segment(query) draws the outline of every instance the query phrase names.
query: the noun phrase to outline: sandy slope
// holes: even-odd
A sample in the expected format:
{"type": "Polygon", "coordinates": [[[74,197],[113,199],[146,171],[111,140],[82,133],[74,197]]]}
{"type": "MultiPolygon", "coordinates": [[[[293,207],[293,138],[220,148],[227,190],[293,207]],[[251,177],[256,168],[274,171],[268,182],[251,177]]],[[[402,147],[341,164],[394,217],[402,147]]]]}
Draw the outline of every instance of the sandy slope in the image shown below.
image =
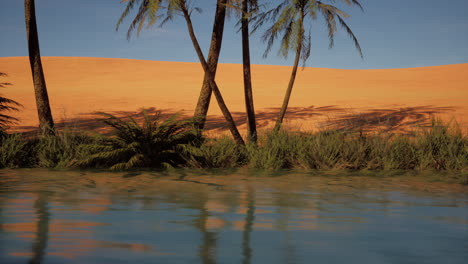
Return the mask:
{"type": "MultiPolygon", "coordinates": [[[[376,125],[390,130],[405,130],[409,124],[426,124],[432,115],[438,115],[446,119],[455,117],[464,129],[468,129],[468,64],[459,64],[419,68],[380,70],[345,70],[314,68],[306,68],[299,73],[290,104],[291,108],[287,116],[289,126],[305,129],[331,124],[343,127],[350,125],[372,128],[376,125]]],[[[53,114],[57,123],[66,121],[82,128],[97,126],[89,114],[96,111],[117,111],[121,114],[131,114],[143,107],[147,108],[166,109],[167,113],[184,110],[187,115],[192,114],[200,89],[203,75],[201,65],[194,63],[164,62],[121,59],[65,57],[44,57],[43,61],[53,114]]],[[[265,127],[275,119],[289,78],[290,67],[276,66],[253,65],[254,98],[260,126],[265,127]]],[[[6,72],[10,77],[2,79],[14,84],[1,92],[6,96],[18,101],[24,105],[23,111],[12,114],[22,120],[12,130],[24,130],[38,125],[28,59],[24,57],[0,57],[0,72],[6,72]]],[[[221,64],[218,72],[217,81],[228,105],[240,125],[241,129],[245,129],[242,72],[241,65],[221,64]]],[[[212,104],[210,111],[210,129],[222,127],[223,120],[216,104],[212,104]]]]}

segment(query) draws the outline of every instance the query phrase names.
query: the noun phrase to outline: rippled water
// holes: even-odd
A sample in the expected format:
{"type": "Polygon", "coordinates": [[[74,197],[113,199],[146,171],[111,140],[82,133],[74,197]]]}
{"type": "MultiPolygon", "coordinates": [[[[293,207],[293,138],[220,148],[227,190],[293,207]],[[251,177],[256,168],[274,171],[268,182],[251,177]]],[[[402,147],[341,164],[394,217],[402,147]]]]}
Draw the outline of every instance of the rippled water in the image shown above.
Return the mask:
{"type": "Polygon", "coordinates": [[[284,175],[280,177],[248,176],[241,172],[220,176],[212,174],[177,171],[168,174],[154,173],[113,173],[67,172],[39,170],[0,170],[0,263],[247,263],[465,263],[468,258],[468,197],[466,187],[401,178],[340,177],[336,176],[321,177],[298,174],[284,175]]]}

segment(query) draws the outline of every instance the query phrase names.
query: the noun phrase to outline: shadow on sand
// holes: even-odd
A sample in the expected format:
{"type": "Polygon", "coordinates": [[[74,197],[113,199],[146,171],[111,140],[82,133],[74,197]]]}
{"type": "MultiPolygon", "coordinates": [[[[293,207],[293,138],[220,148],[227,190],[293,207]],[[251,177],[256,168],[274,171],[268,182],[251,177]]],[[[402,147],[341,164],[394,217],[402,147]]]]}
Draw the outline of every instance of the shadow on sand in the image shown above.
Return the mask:
{"type": "MultiPolygon", "coordinates": [[[[439,114],[445,114],[456,111],[455,107],[418,106],[414,107],[377,109],[362,109],[342,108],[332,105],[330,106],[316,107],[312,106],[308,107],[290,107],[286,115],[286,121],[317,121],[317,128],[323,128],[337,130],[351,130],[365,132],[373,131],[377,130],[385,132],[395,132],[409,134],[417,127],[427,127],[431,125],[431,119],[439,114]]],[[[92,112],[79,115],[79,117],[57,122],[56,126],[60,129],[69,128],[77,130],[89,130],[105,134],[112,133],[103,121],[103,117],[97,112],[92,112]]],[[[280,108],[265,108],[256,112],[257,123],[258,128],[264,128],[274,123],[280,108]]],[[[208,131],[213,130],[222,131],[227,129],[224,117],[220,115],[209,115],[207,118],[206,128],[208,131]]],[[[171,109],[157,109],[153,107],[145,110],[150,115],[160,115],[163,120],[179,112],[181,119],[191,117],[190,111],[178,112],[171,109]]],[[[109,113],[119,117],[132,117],[138,122],[142,122],[144,118],[142,114],[144,110],[142,109],[136,111],[114,111],[109,113]]],[[[246,117],[245,112],[232,112],[232,116],[239,127],[246,126],[246,117]]],[[[27,126],[15,126],[14,131],[28,134],[37,132],[37,127],[27,126]]]]}
{"type": "Polygon", "coordinates": [[[378,131],[394,133],[395,132],[402,134],[413,134],[415,128],[426,128],[431,126],[432,120],[435,117],[439,114],[445,114],[457,110],[453,107],[417,106],[419,107],[411,107],[388,109],[368,109],[367,111],[353,114],[346,114],[330,120],[327,125],[332,129],[359,131],[365,133],[373,131],[378,131]]]}

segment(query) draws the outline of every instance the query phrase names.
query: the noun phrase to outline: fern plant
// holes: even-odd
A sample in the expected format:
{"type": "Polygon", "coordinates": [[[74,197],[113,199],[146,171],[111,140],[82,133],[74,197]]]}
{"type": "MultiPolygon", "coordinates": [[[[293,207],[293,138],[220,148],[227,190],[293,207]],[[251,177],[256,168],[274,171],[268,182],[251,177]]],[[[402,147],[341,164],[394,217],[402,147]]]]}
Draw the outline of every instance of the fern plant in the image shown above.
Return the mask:
{"type": "Polygon", "coordinates": [[[179,120],[178,113],[163,121],[160,114],[151,117],[143,110],[144,123],[140,125],[134,118],[130,117],[126,120],[117,117],[107,113],[99,113],[106,118],[103,120],[106,124],[115,129],[115,135],[104,139],[100,143],[96,144],[83,145],[82,147],[97,153],[92,155],[88,158],[77,163],[78,166],[110,167],[113,170],[124,170],[141,167],[148,168],[161,168],[174,167],[183,163],[183,159],[177,150],[180,146],[196,142],[200,134],[195,130],[191,119],[179,120]]]}

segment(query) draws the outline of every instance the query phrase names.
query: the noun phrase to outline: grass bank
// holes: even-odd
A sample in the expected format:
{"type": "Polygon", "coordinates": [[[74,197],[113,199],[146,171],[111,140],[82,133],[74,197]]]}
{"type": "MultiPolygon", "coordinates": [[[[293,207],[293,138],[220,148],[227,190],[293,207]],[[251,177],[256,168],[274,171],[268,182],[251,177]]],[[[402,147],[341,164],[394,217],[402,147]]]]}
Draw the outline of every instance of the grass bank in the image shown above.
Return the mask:
{"type": "Polygon", "coordinates": [[[364,134],[354,131],[330,130],[311,133],[284,131],[277,133],[267,132],[259,136],[258,144],[237,145],[233,140],[227,137],[217,138],[204,138],[192,128],[193,120],[181,120],[174,116],[165,120],[158,117],[150,117],[146,115],[142,125],[131,119],[122,119],[109,115],[104,115],[104,121],[116,131],[111,137],[89,132],[81,132],[68,129],[59,132],[57,136],[39,137],[26,137],[20,134],[3,134],[0,138],[0,168],[38,167],[45,168],[64,168],[83,169],[100,168],[118,170],[124,170],[136,168],[196,168],[200,169],[217,168],[248,168],[275,171],[286,169],[293,169],[309,171],[340,170],[349,171],[388,171],[397,170],[421,172],[426,171],[440,171],[458,177],[461,182],[468,184],[468,137],[455,125],[434,120],[431,127],[418,129],[411,135],[407,135],[379,132],[364,134]]]}

